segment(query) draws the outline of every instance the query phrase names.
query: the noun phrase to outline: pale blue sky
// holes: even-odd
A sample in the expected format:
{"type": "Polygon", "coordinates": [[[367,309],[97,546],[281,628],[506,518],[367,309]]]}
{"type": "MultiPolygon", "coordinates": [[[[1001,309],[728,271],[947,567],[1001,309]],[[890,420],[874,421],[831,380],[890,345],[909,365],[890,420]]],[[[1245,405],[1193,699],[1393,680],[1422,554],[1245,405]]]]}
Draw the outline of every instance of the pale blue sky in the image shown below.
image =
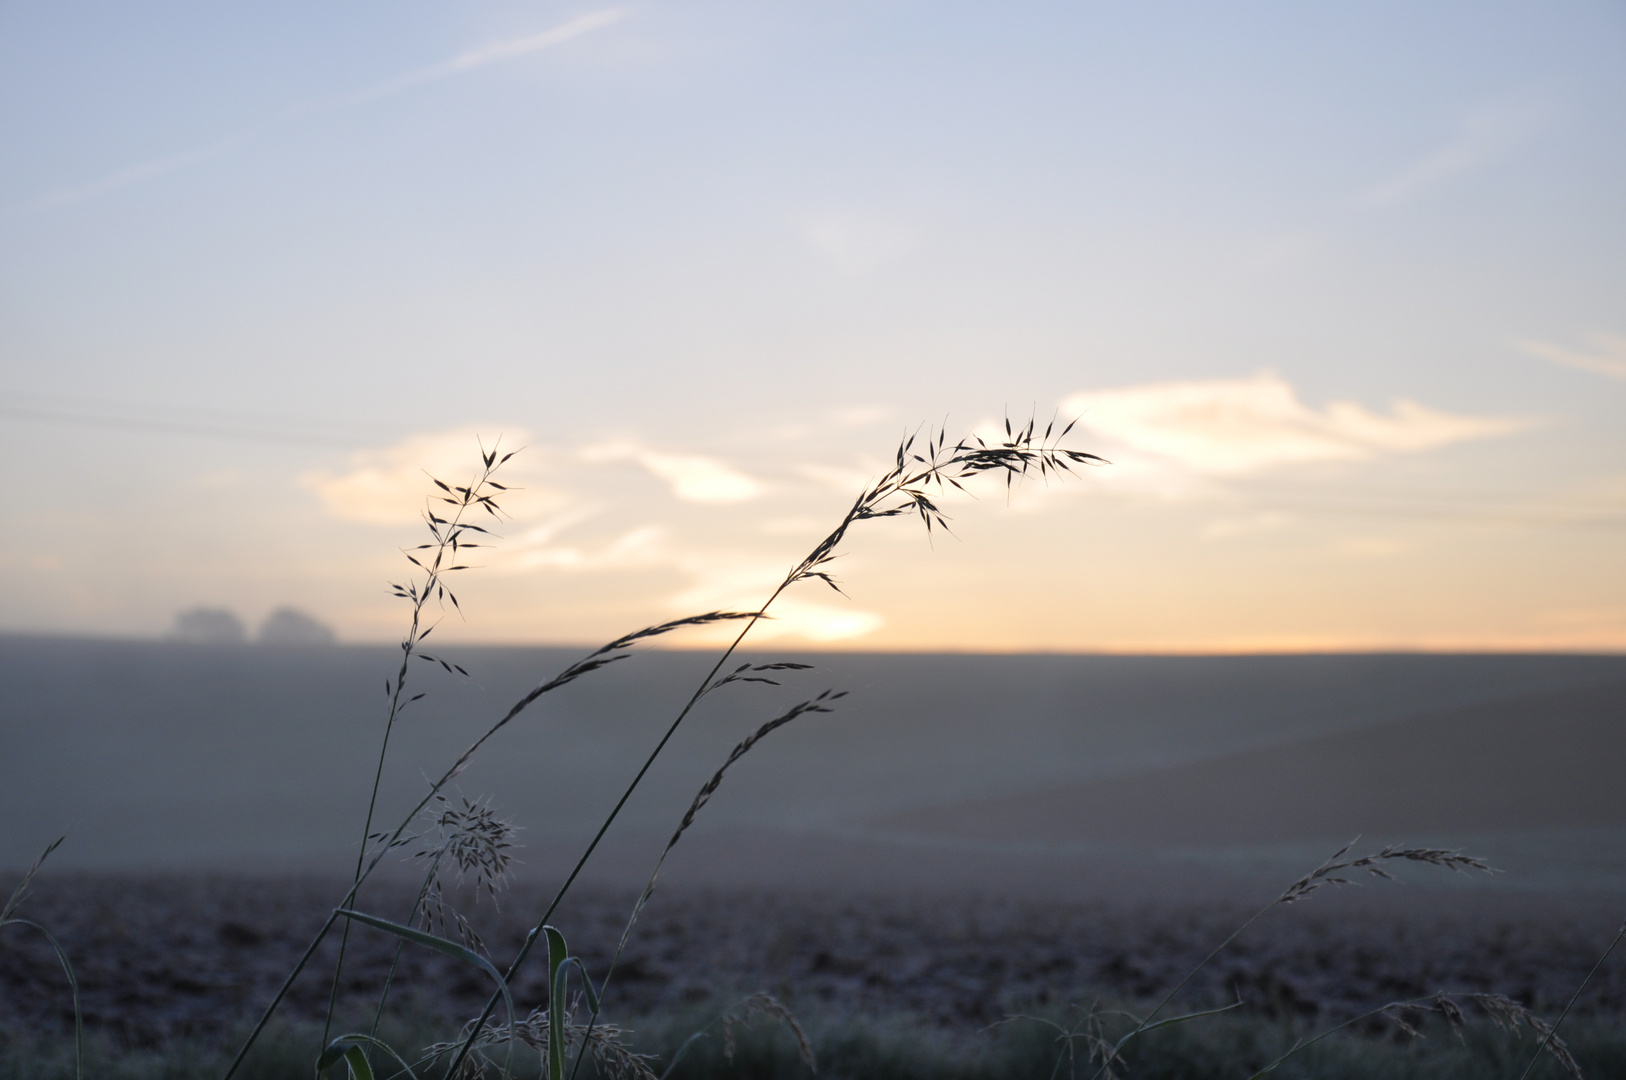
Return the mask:
{"type": "MultiPolygon", "coordinates": [[[[1054,535],[1099,537],[1123,580],[1114,607],[1059,540],[947,614],[919,615],[903,588],[854,598],[873,618],[848,644],[1074,647],[1626,646],[1626,290],[1626,9],[1615,3],[1264,4],[8,4],[0,8],[0,435],[10,478],[0,563],[9,627],[156,634],[186,602],[227,603],[249,616],[294,601],[356,638],[388,636],[389,609],[370,598],[400,529],[344,519],[320,485],[440,431],[523,432],[550,492],[528,529],[569,514],[580,559],[644,531],[661,550],[640,564],[539,562],[493,600],[490,636],[581,640],[717,590],[715,563],[794,561],[801,506],[814,521],[842,500],[804,469],[863,471],[907,424],[949,416],[951,427],[1071,401],[1097,410],[1079,438],[1118,461],[1044,515],[1054,535]],[[750,497],[697,503],[673,487],[671,460],[699,455],[753,481],[750,497]],[[1049,611],[1031,633],[968,626],[992,597],[1049,611]],[[1178,439],[1215,400],[1241,411],[1192,446],[1178,439]],[[312,439],[264,443],[157,431],[153,424],[312,439]],[[1149,622],[1135,591],[1190,578],[1149,622]],[[1093,597],[1102,604],[1085,633],[1065,617],[1093,597]],[[1185,382],[1183,413],[1157,385],[1185,382]],[[1238,601],[1214,582],[1251,582],[1238,601]],[[1473,511],[1439,524],[1445,503],[1473,511]]],[[[991,520],[975,547],[947,557],[963,580],[1015,551],[991,520]]]]}

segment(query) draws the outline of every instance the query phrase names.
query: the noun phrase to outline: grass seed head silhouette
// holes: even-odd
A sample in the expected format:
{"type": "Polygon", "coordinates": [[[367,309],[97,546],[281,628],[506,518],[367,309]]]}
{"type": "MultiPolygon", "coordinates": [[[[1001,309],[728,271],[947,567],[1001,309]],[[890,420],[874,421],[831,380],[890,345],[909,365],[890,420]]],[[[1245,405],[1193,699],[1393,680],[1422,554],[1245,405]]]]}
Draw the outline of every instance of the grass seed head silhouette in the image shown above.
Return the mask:
{"type": "MultiPolygon", "coordinates": [[[[464,549],[477,548],[494,535],[472,518],[497,522],[503,516],[497,495],[509,489],[493,477],[515,454],[480,448],[480,469],[469,483],[457,485],[430,476],[434,488],[423,516],[430,540],[402,553],[419,576],[392,585],[392,593],[411,606],[397,677],[385,683],[389,704],[353,884],[271,1000],[225,1074],[230,1079],[336,921],[345,919],[322,1038],[328,1049],[351,921],[359,921],[421,943],[423,933],[351,910],[363,886],[390,850],[400,844],[411,822],[434,801],[488,741],[544,695],[630,657],[633,647],[685,628],[728,623],[741,627],[682,707],[611,810],[519,950],[481,1015],[473,1021],[448,1067],[454,1073],[461,1069],[507,988],[538,940],[563,940],[547,923],[606,833],[680,725],[703,697],[733,683],[777,681],[746,668],[724,669],[745,638],[785,591],[799,582],[816,580],[841,591],[829,568],[856,522],[913,514],[930,534],[948,523],[933,495],[987,473],[1002,475],[1007,489],[1024,478],[1062,476],[1081,466],[1105,463],[1101,457],[1061,445],[1073,425],[1057,430],[1054,420],[1039,432],[1034,421],[1016,426],[1006,419],[1003,439],[987,440],[972,434],[951,444],[942,430],[904,437],[887,473],[861,491],[835,528],[804,557],[754,612],[713,611],[644,627],[602,645],[524,695],[458,756],[394,831],[375,831],[372,826],[392,730],[403,708],[424,694],[405,695],[411,658],[415,655],[452,673],[468,674],[450,659],[424,654],[419,647],[435,628],[424,623],[428,604],[448,602],[461,615],[461,604],[446,578],[472,567],[457,560],[464,549]]],[[[716,790],[724,771],[766,734],[805,712],[825,711],[841,693],[828,691],[761,728],[741,745],[697,797],[662,856],[662,861],[716,790]]],[[[548,1055],[550,1080],[564,1080],[558,1057],[548,1055]]],[[[787,662],[761,671],[802,670],[787,662]]],[[[559,960],[550,956],[550,986],[559,960]]],[[[509,1045],[518,1037],[511,1018],[509,1045]]]]}

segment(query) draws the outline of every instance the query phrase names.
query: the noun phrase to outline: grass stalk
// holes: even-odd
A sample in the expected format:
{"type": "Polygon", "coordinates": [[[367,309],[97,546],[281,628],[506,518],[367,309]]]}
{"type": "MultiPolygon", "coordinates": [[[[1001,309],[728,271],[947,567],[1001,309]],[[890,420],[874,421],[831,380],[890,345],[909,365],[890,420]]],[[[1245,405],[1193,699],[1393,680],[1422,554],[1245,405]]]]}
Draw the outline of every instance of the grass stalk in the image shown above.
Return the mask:
{"type": "Polygon", "coordinates": [[[1557,1030],[1564,1022],[1588,985],[1623,938],[1626,938],[1626,921],[1621,928],[1571,996],[1565,1007],[1547,1032],[1543,1033],[1541,1040],[1531,1058],[1520,1075],[1520,1080],[1527,1080],[1540,1058],[1542,1052],[1547,1049],[1556,1035],[1557,1030]]]}
{"type": "MultiPolygon", "coordinates": [[[[513,451],[499,459],[497,446],[488,452],[481,446],[482,471],[469,485],[454,487],[430,477],[443,494],[430,496],[431,500],[450,503],[454,510],[448,519],[435,515],[432,501],[424,512],[425,522],[435,543],[418,545],[414,550],[434,550],[427,566],[417,557],[405,552],[407,559],[426,573],[422,584],[403,589],[397,584],[393,592],[408,599],[411,605],[410,626],[401,644],[402,656],[392,691],[387,681],[390,703],[371,788],[353,880],[360,883],[392,732],[404,706],[422,695],[403,701],[411,662],[419,646],[434,627],[422,628],[424,608],[432,600],[450,595],[455,607],[460,609],[454,593],[448,594],[442,576],[467,567],[454,564],[460,548],[476,548],[480,544],[461,539],[467,530],[486,531],[463,520],[472,509],[483,509],[495,519],[501,510],[488,493],[489,489],[505,490],[491,478],[513,456],[513,451]],[[442,566],[449,554],[454,565],[442,566]]],[[[323,1027],[322,1044],[328,1044],[347,949],[350,925],[346,920],[342,933],[323,1027]]]]}
{"type": "MultiPolygon", "coordinates": [[[[635,645],[680,628],[737,620],[745,623],[681,709],[605,819],[505,973],[504,983],[512,980],[584,866],[660,754],[750,632],[782,594],[794,583],[817,579],[840,592],[827,566],[835,559],[850,527],[859,520],[915,514],[928,531],[946,527],[946,518],[931,496],[948,485],[963,491],[962,480],[984,473],[1002,474],[1008,487],[1032,474],[1061,476],[1078,466],[1105,463],[1100,456],[1061,447],[1073,424],[1056,432],[1054,421],[1039,434],[1032,419],[1022,428],[1005,421],[1005,439],[992,445],[973,435],[949,446],[942,431],[923,440],[911,435],[900,443],[892,470],[860,494],[837,527],[790,572],[758,610],[751,612],[709,612],[647,627],[606,644],[527,693],[467,747],[388,836],[380,836],[369,862],[364,848],[353,883],[262,1014],[223,1077],[230,1080],[333,925],[338,909],[350,909],[361,887],[421,811],[491,738],[543,695],[631,655],[628,650],[635,645]]],[[[449,1070],[455,1073],[472,1047],[476,1036],[500,1001],[494,993],[463,1043],[449,1070]]],[[[417,605],[426,601],[430,590],[396,586],[394,591],[417,605]]],[[[471,487],[455,489],[466,503],[471,499],[495,513],[495,504],[489,497],[472,494],[471,487]]],[[[433,480],[455,507],[454,488],[433,480]]],[[[438,561],[430,568],[408,553],[408,559],[424,570],[440,570],[438,561]]],[[[431,532],[440,537],[435,526],[451,524],[430,515],[431,532]]],[[[488,470],[496,452],[482,452],[488,470]]],[[[437,577],[433,584],[437,598],[444,589],[437,577]]]]}
{"type": "MultiPolygon", "coordinates": [[[[745,617],[737,613],[716,612],[644,628],[603,646],[532,690],[516,702],[493,724],[470,744],[430,787],[428,791],[404,817],[393,831],[375,841],[373,857],[335,908],[350,908],[362,884],[367,881],[414,820],[466,766],[481,747],[540,697],[628,655],[623,650],[636,642],[686,626],[745,617]]],[[[339,917],[336,912],[329,916],[271,1000],[223,1076],[223,1080],[230,1080],[291,988],[339,917]]]]}
{"type": "Polygon", "coordinates": [[[50,843],[27,871],[0,908],[0,930],[10,925],[32,929],[44,937],[52,949],[63,971],[70,988],[74,1019],[74,1046],[75,1076],[82,1080],[84,1053],[83,1016],[78,980],[66,951],[55,936],[45,926],[30,919],[20,917],[17,913],[29,892],[35,877],[46,860],[66,840],[64,835],[50,843]]]}
{"type": "Polygon", "coordinates": [[[1481,861],[1454,851],[1431,848],[1401,848],[1391,845],[1374,854],[1352,858],[1346,857],[1358,840],[1358,836],[1310,872],[1288,886],[1280,895],[1249,918],[1228,936],[1184,976],[1132,1030],[1119,1039],[1091,1079],[1100,1080],[1127,1044],[1152,1028],[1154,1020],[1169,1003],[1200,972],[1244,932],[1277,906],[1288,906],[1305,900],[1322,887],[1353,884],[1353,879],[1342,875],[1349,871],[1363,872],[1379,879],[1398,880],[1383,867],[1385,863],[1396,861],[1421,862],[1461,872],[1474,869],[1488,874],[1497,872],[1481,861]]]}
{"type": "MultiPolygon", "coordinates": [[[[1004,476],[1007,487],[1037,471],[1041,477],[1066,475],[1076,466],[1105,463],[1098,455],[1063,448],[1060,444],[1077,421],[1056,432],[1054,420],[1039,434],[1033,419],[1020,428],[1005,420],[1005,439],[992,445],[971,434],[949,447],[942,429],[921,440],[913,434],[900,441],[891,470],[860,493],[837,526],[798,563],[770,593],[700,681],[594,835],[508,969],[506,977],[511,981],[528,957],[536,935],[547,924],[608,831],[657,758],[754,627],[793,584],[818,579],[837,592],[842,591],[828,568],[836,558],[851,526],[862,520],[914,514],[930,534],[934,528],[946,528],[946,516],[933,500],[933,492],[941,492],[946,484],[964,492],[961,481],[986,472],[1004,476]]],[[[494,995],[486,1005],[450,1067],[454,1074],[472,1048],[475,1036],[498,1004],[494,995]]]]}
{"type": "MultiPolygon", "coordinates": [[[[723,764],[698,792],[658,859],[645,886],[636,902],[605,972],[597,994],[598,999],[602,1000],[640,914],[653,894],[659,874],[671,852],[719,787],[728,769],[739,760],[767,735],[807,713],[827,713],[833,711],[828,705],[845,696],[845,691],[837,692],[826,690],[814,698],[799,703],[786,712],[761,726],[733,749],[723,764]]],[[[749,670],[767,670],[782,667],[802,667],[806,665],[746,665],[733,674],[738,676],[749,670]]],[[[586,1055],[588,1044],[585,1040],[570,1077],[574,1080],[586,1055]]],[[[589,1017],[588,1032],[589,1040],[600,1013],[596,1007],[589,1017]]],[[[730,680],[725,679],[711,684],[711,690],[730,680]]],[[[773,682],[768,679],[753,680],[773,682]]]]}

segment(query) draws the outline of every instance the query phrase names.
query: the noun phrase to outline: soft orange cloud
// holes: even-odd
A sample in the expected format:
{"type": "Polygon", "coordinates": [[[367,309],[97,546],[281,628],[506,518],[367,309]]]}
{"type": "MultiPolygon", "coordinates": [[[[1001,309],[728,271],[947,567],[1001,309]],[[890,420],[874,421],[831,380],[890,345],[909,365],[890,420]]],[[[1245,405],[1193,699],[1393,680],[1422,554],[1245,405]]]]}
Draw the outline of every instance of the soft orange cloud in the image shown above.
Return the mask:
{"type": "Polygon", "coordinates": [[[1298,463],[1366,460],[1389,454],[1413,453],[1463,441],[1503,436],[1532,426],[1529,418],[1464,416],[1432,409],[1408,400],[1397,401],[1388,415],[1373,412],[1354,402],[1334,402],[1319,410],[1302,403],[1291,385],[1275,373],[1263,372],[1247,378],[1160,383],[1076,394],[1064,402],[1064,413],[1079,416],[1078,427],[1128,449],[1202,475],[1240,475],[1298,463]]]}

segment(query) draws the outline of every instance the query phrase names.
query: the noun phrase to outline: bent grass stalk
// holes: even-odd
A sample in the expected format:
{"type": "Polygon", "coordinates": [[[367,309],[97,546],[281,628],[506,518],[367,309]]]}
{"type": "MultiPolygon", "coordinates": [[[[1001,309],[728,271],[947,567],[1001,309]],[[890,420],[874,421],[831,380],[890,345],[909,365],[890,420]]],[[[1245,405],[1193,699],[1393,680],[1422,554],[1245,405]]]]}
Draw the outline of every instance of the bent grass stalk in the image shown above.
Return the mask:
{"type": "Polygon", "coordinates": [[[783,714],[764,724],[735,747],[710,780],[705,783],[697,794],[659,857],[647,883],[636,902],[610,962],[599,991],[602,997],[639,916],[654,892],[659,874],[672,850],[718,789],[728,770],[768,734],[808,713],[828,713],[833,711],[830,704],[846,695],[846,691],[825,690],[814,698],[799,703],[783,714]]]}
{"type": "MultiPolygon", "coordinates": [[[[1288,886],[1280,895],[1249,918],[1218,945],[1161,998],[1151,1012],[1113,1046],[1091,1080],[1102,1080],[1125,1046],[1154,1027],[1153,1020],[1202,970],[1253,924],[1277,906],[1288,906],[1307,899],[1323,886],[1354,885],[1354,879],[1342,875],[1346,871],[1360,871],[1383,880],[1397,880],[1382,864],[1394,861],[1420,862],[1461,872],[1476,870],[1489,874],[1498,872],[1479,860],[1451,850],[1430,848],[1401,848],[1391,845],[1374,854],[1352,858],[1346,857],[1358,840],[1358,836],[1313,870],[1288,886]]],[[[1190,1019],[1203,1014],[1194,1013],[1176,1020],[1190,1019]]]]}
{"type": "Polygon", "coordinates": [[[747,1024],[757,1015],[769,1016],[790,1032],[797,1045],[799,1056],[810,1071],[817,1073],[817,1059],[809,1038],[790,1010],[772,995],[765,992],[757,992],[735,1003],[690,1035],[674,1053],[658,1080],[668,1080],[677,1065],[691,1047],[718,1025],[722,1026],[724,1059],[732,1063],[736,1047],[735,1028],[747,1024]]]}
{"type": "Polygon", "coordinates": [[[1541,1041],[1520,1076],[1520,1080],[1526,1080],[1540,1059],[1542,1051],[1549,1048],[1549,1044],[1558,1039],[1556,1033],[1558,1028],[1568,1016],[1588,985],[1614,950],[1626,936],[1626,922],[1623,923],[1619,931],[1576,989],[1558,1018],[1542,1036],[1541,1041]]]}
{"type": "MultiPolygon", "coordinates": [[[[485,528],[463,520],[468,512],[483,510],[495,521],[501,510],[487,490],[507,490],[491,478],[516,452],[510,452],[498,458],[498,446],[489,451],[481,447],[482,472],[466,486],[454,487],[430,476],[440,494],[431,495],[423,513],[433,543],[419,544],[411,551],[434,552],[421,559],[409,551],[402,554],[425,574],[422,582],[392,585],[393,595],[411,602],[409,629],[401,642],[402,658],[393,686],[387,679],[385,687],[390,701],[362,833],[353,883],[360,883],[393,727],[405,706],[425,696],[421,693],[403,701],[411,661],[414,655],[467,675],[463,668],[418,652],[418,646],[435,628],[422,626],[425,606],[434,599],[442,604],[449,597],[455,610],[461,610],[454,591],[445,588],[444,575],[469,568],[456,562],[460,549],[475,549],[482,544],[462,539],[466,532],[487,533],[485,528]],[[433,508],[436,502],[450,504],[453,509],[450,518],[438,517],[433,508]]],[[[343,929],[324,1023],[323,1044],[328,1043],[348,944],[349,922],[343,929]]]]}
{"type": "MultiPolygon", "coordinates": [[[[223,1076],[230,1080],[338,918],[351,908],[360,889],[414,819],[489,739],[543,695],[631,655],[627,650],[634,645],[684,627],[732,621],[745,623],[674,719],[596,833],[503,976],[501,987],[511,981],[602,839],[682,722],[713,686],[725,664],[769,608],[794,583],[816,579],[841,592],[829,568],[852,525],[861,520],[915,514],[930,534],[934,528],[947,528],[947,518],[931,496],[946,485],[965,491],[961,481],[985,473],[1003,474],[1007,487],[1036,473],[1043,478],[1070,473],[1075,466],[1106,463],[1100,456],[1060,446],[1073,424],[1056,431],[1054,420],[1040,434],[1034,421],[1016,428],[1006,419],[1004,440],[991,444],[974,435],[948,446],[942,430],[924,440],[909,435],[898,447],[891,471],[860,493],[837,527],[792,569],[755,612],[710,612],[644,628],[604,645],[521,698],[458,757],[396,828],[374,846],[374,854],[356,874],[351,886],[278,989],[223,1076]]],[[[502,997],[493,993],[449,1069],[454,1074],[474,1044],[475,1037],[502,997]]],[[[452,494],[492,509],[491,499],[474,495],[473,487],[454,489],[431,477],[445,495],[442,500],[458,505],[452,494]]],[[[395,589],[419,607],[428,589],[395,589]]],[[[482,462],[490,471],[495,453],[482,451],[482,462]]],[[[447,521],[430,521],[432,533],[440,538],[435,526],[451,527],[447,521]]],[[[434,583],[437,598],[442,586],[437,577],[434,583]]]]}
{"type": "Polygon", "coordinates": [[[1118,1080],[1113,1065],[1122,1061],[1120,1051],[1122,1043],[1115,1043],[1107,1038],[1105,1017],[1117,1017],[1136,1022],[1143,1034],[1200,1018],[1222,1014],[1241,1007],[1243,1003],[1240,999],[1232,1004],[1155,1021],[1137,1019],[1136,1015],[1120,1010],[1101,1010],[1094,1004],[1088,1009],[1077,1009],[1081,1016],[1076,1023],[1066,1026],[1044,1017],[1021,1014],[1010,1015],[984,1029],[985,1032],[1020,1021],[1034,1022],[1058,1031],[1056,1041],[1063,1046],[1049,1076],[1055,1080],[1064,1061],[1069,1067],[1069,1078],[1076,1077],[1078,1043],[1085,1044],[1086,1065],[1101,1060],[1103,1080],[1118,1080]]]}
{"type": "MultiPolygon", "coordinates": [[[[1584,1080],[1578,1063],[1566,1044],[1556,1036],[1556,1024],[1548,1025],[1526,1007],[1502,995],[1481,993],[1452,994],[1440,992],[1418,998],[1389,1002],[1344,1021],[1309,1038],[1296,1041],[1290,1049],[1250,1076],[1247,1080],[1259,1080],[1273,1072],[1294,1055],[1339,1032],[1370,1019],[1386,1017],[1409,1036],[1420,1037],[1420,1032],[1403,1018],[1406,1010],[1440,1013],[1455,1033],[1460,1034],[1465,1015],[1454,999],[1460,997],[1476,1005],[1502,1030],[1515,1033],[1522,1024],[1541,1037],[1536,1052],[1538,1060],[1543,1051],[1549,1053],[1574,1080],[1584,1080]]],[[[1535,1061],[1520,1076],[1527,1076],[1535,1061]]]]}
{"type": "Polygon", "coordinates": [[[349,908],[360,889],[405,834],[412,822],[466,766],[485,744],[542,696],[594,671],[600,670],[631,655],[623,651],[638,643],[685,627],[748,618],[744,613],[713,612],[643,628],[602,646],[527,693],[469,745],[429,788],[419,802],[412,807],[393,831],[379,837],[365,868],[318,931],[282,983],[250,1032],[222,1078],[228,1080],[235,1074],[259,1037],[340,916],[339,910],[349,908]]]}
{"type": "MultiPolygon", "coordinates": [[[[934,490],[941,494],[946,484],[965,492],[961,481],[985,473],[1003,474],[1007,488],[1037,472],[1041,478],[1067,475],[1075,466],[1107,463],[1101,456],[1060,446],[1077,420],[1056,431],[1054,419],[1040,434],[1031,418],[1025,426],[1013,426],[1007,417],[1004,425],[1005,439],[992,445],[976,435],[965,436],[950,447],[941,429],[921,440],[914,434],[901,441],[890,471],[859,494],[838,525],[775,587],[757,611],[745,615],[745,625],[700,682],[639,769],[559,889],[507,971],[510,981],[528,957],[536,936],[548,922],[632,794],[693,708],[714,688],[714,682],[743,641],[784,592],[796,583],[818,579],[839,593],[840,588],[829,569],[850,529],[858,521],[915,514],[929,533],[935,528],[947,529],[947,517],[931,498],[934,490]]],[[[450,1068],[454,1074],[473,1046],[472,1032],[450,1068]]],[[[475,1032],[489,1018],[498,1001],[492,996],[475,1025],[475,1032]]]]}
{"type": "Polygon", "coordinates": [[[18,926],[33,929],[44,937],[54,952],[70,987],[74,1017],[75,1077],[83,1077],[83,1020],[78,981],[66,951],[55,936],[44,926],[30,919],[19,917],[17,913],[28,894],[36,875],[45,861],[65,841],[65,835],[50,843],[32,865],[15,887],[0,910],[0,931],[9,926],[18,926]]]}
{"type": "MultiPolygon", "coordinates": [[[[426,575],[425,583],[395,590],[414,604],[411,626],[403,646],[403,667],[390,691],[391,706],[369,804],[364,842],[351,887],[277,992],[225,1075],[229,1079],[335,922],[359,921],[476,963],[493,976],[498,988],[458,1042],[435,1045],[432,1058],[456,1051],[445,1075],[457,1075],[476,1045],[506,1044],[510,1057],[515,1040],[542,1045],[549,1080],[562,1080],[568,1047],[580,1035],[577,1071],[591,1050],[597,1060],[603,1048],[594,1043],[600,997],[670,852],[719,785],[725,772],[763,736],[806,711],[829,711],[818,703],[841,696],[827,692],[769,723],[739,745],[699,794],[662,853],[634,909],[599,989],[549,921],[625,805],[684,720],[709,693],[735,682],[776,682],[759,672],[807,667],[798,664],[742,665],[725,676],[720,673],[754,627],[792,585],[816,579],[841,592],[829,569],[854,523],[874,518],[916,514],[928,532],[948,525],[932,494],[983,472],[1003,473],[1007,487],[1035,472],[1045,477],[1105,459],[1059,446],[1073,425],[1037,434],[1033,422],[1016,429],[1007,420],[1004,440],[993,445],[972,437],[948,447],[943,432],[902,441],[890,472],[860,493],[837,526],[792,569],[755,611],[707,613],[643,628],[604,645],[526,694],[465,750],[391,834],[372,834],[371,828],[390,732],[401,708],[424,695],[402,700],[411,655],[454,668],[416,649],[433,627],[419,631],[422,610],[431,595],[443,596],[440,575],[467,567],[442,565],[448,548],[456,555],[460,528],[484,530],[460,520],[470,505],[498,511],[484,491],[497,464],[495,453],[482,450],[483,474],[468,487],[454,488],[434,480],[460,515],[449,520],[427,515],[432,535],[436,552],[429,565],[407,555],[426,575]],[[407,827],[495,734],[546,693],[630,656],[631,647],[681,628],[733,621],[744,624],[680,709],[594,835],[505,972],[462,945],[354,909],[356,894],[390,849],[400,843],[407,827]],[[549,942],[549,1006],[521,1022],[514,1012],[508,987],[539,938],[549,942]],[[591,1014],[582,1029],[569,1020],[566,982],[571,964],[580,969],[591,1014]],[[498,1003],[507,1004],[506,1031],[487,1026],[498,1003]]],[[[1352,883],[1341,871],[1359,871],[1392,880],[1382,864],[1400,859],[1460,870],[1494,871],[1480,861],[1446,849],[1389,847],[1371,855],[1346,859],[1353,842],[1285,890],[1220,943],[1119,1040],[1108,1044],[1092,1009],[1083,1027],[1057,1028],[1064,1045],[1051,1076],[1068,1060],[1076,1070],[1075,1044],[1082,1038],[1088,1049],[1087,1060],[1101,1062],[1095,1077],[1111,1076],[1125,1046],[1147,1032],[1232,1009],[1242,1003],[1161,1019],[1157,1017],[1202,969],[1271,909],[1306,899],[1322,886],[1352,883]]],[[[1528,1026],[1542,1037],[1526,1074],[1545,1049],[1579,1078],[1579,1071],[1557,1031],[1520,1005],[1497,995],[1463,994],[1504,1027],[1528,1026]]],[[[1385,1014],[1408,1031],[1401,1009],[1440,1011],[1455,1027],[1462,1012],[1447,994],[1383,1005],[1298,1044],[1255,1076],[1267,1075],[1293,1054],[1364,1019],[1385,1014]]],[[[342,1036],[324,1048],[321,1063],[347,1062],[354,1077],[367,1070],[366,1049],[378,1045],[411,1073],[405,1062],[373,1035],[342,1036]]],[[[1596,971],[1626,934],[1625,925],[1558,1018],[1561,1024],[1596,971]]],[[[339,973],[337,967],[327,1018],[331,1025],[339,973]]],[[[614,1066],[641,1076],[648,1071],[620,1062],[614,1066]]]]}
{"type": "MultiPolygon", "coordinates": [[[[807,713],[827,713],[833,711],[830,704],[846,695],[846,691],[825,690],[814,698],[799,703],[781,715],[764,724],[735,747],[713,776],[700,789],[658,859],[647,883],[636,902],[599,987],[598,997],[602,999],[639,916],[652,895],[660,872],[673,849],[718,789],[728,770],[767,735],[807,713]]],[[[767,670],[804,669],[811,665],[785,663],[761,665],[743,665],[730,675],[718,680],[709,687],[708,691],[733,682],[764,682],[777,685],[776,680],[745,674],[767,670]]],[[[811,1051],[794,1019],[788,1021],[797,1034],[806,1060],[812,1065],[811,1051]]],[[[725,1018],[726,1056],[732,1060],[732,1031],[725,1018]]],[[[575,1078],[586,1055],[586,1045],[578,1056],[570,1077],[575,1078]]],[[[589,1037],[599,1015],[595,1007],[588,1022],[589,1037]]],[[[784,1012],[784,1007],[770,997],[774,1007],[784,1012]]]]}

